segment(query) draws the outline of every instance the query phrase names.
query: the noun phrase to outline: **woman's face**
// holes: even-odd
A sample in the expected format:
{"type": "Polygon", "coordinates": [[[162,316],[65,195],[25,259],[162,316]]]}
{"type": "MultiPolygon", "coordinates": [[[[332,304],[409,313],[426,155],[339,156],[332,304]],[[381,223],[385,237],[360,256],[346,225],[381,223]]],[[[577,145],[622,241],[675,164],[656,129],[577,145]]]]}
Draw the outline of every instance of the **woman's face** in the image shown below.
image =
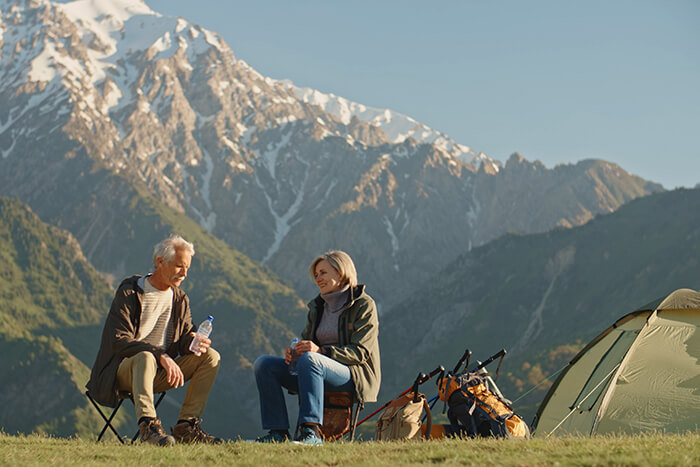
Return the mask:
{"type": "Polygon", "coordinates": [[[325,259],[323,259],[316,264],[314,276],[315,281],[322,295],[338,291],[342,288],[342,282],[341,277],[337,270],[325,259]]]}

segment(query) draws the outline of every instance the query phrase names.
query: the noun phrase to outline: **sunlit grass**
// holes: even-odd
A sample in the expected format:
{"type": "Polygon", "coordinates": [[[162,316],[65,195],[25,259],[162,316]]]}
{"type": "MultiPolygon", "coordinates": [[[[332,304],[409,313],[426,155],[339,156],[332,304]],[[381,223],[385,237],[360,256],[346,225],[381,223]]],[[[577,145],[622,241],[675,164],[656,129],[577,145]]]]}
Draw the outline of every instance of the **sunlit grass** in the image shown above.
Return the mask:
{"type": "Polygon", "coordinates": [[[471,465],[700,465],[700,432],[684,435],[611,436],[588,438],[533,439],[528,441],[484,439],[474,440],[444,440],[425,442],[354,442],[327,443],[319,447],[298,446],[287,443],[275,445],[262,445],[240,441],[231,441],[219,446],[177,446],[165,448],[140,444],[124,446],[116,442],[102,443],[78,439],[60,439],[36,435],[24,436],[0,435],[0,459],[3,465],[179,465],[190,463],[213,465],[398,465],[439,463],[471,465]]]}

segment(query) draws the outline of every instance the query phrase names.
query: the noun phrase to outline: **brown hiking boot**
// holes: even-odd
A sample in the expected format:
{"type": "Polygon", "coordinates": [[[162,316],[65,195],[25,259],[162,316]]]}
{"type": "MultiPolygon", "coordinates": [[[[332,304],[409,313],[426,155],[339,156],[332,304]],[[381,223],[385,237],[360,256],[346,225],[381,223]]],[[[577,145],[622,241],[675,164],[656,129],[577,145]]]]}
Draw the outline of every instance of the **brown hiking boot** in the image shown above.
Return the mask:
{"type": "Polygon", "coordinates": [[[172,428],[172,432],[173,436],[178,443],[194,443],[217,444],[223,443],[223,439],[212,436],[204,431],[201,426],[201,419],[196,418],[189,421],[185,421],[177,424],[172,428]]]}
{"type": "Polygon", "coordinates": [[[157,417],[149,420],[144,421],[139,424],[140,441],[161,446],[175,445],[175,439],[166,433],[162,426],[161,422],[157,417]]]}

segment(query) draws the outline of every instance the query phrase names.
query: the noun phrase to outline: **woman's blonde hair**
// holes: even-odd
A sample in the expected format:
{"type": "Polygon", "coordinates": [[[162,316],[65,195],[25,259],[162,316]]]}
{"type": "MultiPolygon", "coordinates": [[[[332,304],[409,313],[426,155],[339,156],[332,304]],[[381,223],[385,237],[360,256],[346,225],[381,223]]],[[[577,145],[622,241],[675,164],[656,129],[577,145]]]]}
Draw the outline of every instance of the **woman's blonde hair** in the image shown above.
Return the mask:
{"type": "Polygon", "coordinates": [[[319,262],[326,259],[331,265],[340,275],[343,285],[348,284],[352,287],[357,286],[357,274],[355,266],[350,256],[343,251],[338,250],[334,250],[325,253],[315,258],[311,264],[309,271],[312,280],[315,280],[315,269],[319,262]]]}

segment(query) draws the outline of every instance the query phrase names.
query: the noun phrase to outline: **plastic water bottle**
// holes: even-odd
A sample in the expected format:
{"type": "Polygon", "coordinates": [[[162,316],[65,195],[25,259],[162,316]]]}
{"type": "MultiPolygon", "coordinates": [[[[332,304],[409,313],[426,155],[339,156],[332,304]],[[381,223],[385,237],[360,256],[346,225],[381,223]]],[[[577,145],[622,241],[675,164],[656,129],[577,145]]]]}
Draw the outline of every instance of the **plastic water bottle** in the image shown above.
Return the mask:
{"type": "MultiPolygon", "coordinates": [[[[292,360],[290,362],[288,370],[291,375],[296,375],[298,374],[296,368],[296,362],[292,360]]],[[[294,337],[291,342],[290,346],[294,351],[296,347],[296,345],[299,341],[298,337],[294,337]]]]}
{"type": "Polygon", "coordinates": [[[213,324],[213,316],[209,315],[206,320],[202,322],[198,328],[193,340],[190,345],[189,350],[196,354],[194,355],[200,356],[202,352],[199,352],[199,344],[203,338],[208,338],[212,330],[213,324]]]}

